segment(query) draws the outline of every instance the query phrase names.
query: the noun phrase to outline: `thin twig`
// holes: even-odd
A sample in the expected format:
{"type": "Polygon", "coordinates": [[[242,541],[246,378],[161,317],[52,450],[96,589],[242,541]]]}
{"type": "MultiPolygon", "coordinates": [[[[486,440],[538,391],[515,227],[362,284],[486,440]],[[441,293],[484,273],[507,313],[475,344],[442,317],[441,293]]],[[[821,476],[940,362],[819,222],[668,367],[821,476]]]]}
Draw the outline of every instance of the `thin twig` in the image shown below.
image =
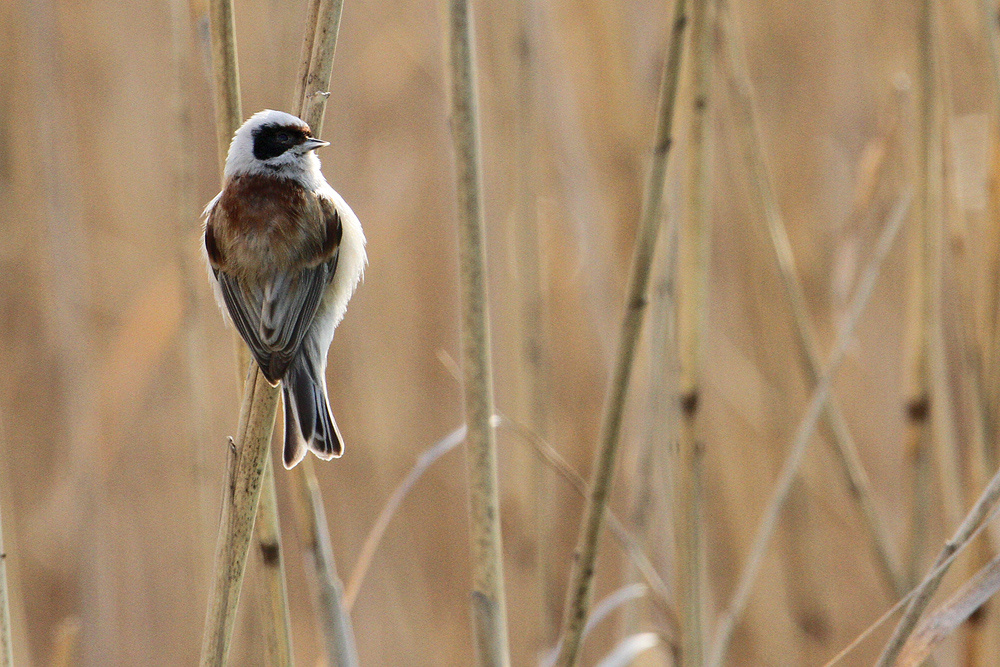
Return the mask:
{"type": "Polygon", "coordinates": [[[877,667],[887,667],[891,665],[914,629],[919,618],[937,589],[947,571],[952,556],[970,540],[972,536],[995,508],[1000,497],[1000,472],[997,472],[951,538],[945,544],[938,556],[932,569],[915,590],[903,615],[878,660],[877,667]]]}
{"type": "Polygon", "coordinates": [[[758,527],[755,539],[731,601],[719,621],[709,664],[718,667],[723,664],[737,622],[744,611],[771,538],[776,528],[781,511],[813,435],[836,373],[850,346],[856,326],[868,302],[884,261],[909,208],[911,197],[907,192],[896,204],[873,250],[870,262],[860,281],[846,317],[839,330],[835,345],[793,439],[792,444],[764,515],[758,527]]]}
{"type": "Polygon", "coordinates": [[[469,0],[452,0],[449,4],[449,27],[452,137],[454,145],[459,219],[459,280],[461,301],[464,392],[470,496],[471,550],[473,565],[473,619],[477,664],[494,666],[510,664],[503,573],[495,430],[491,422],[494,410],[488,309],[486,291],[485,228],[481,199],[480,140],[472,19],[469,0]]]}
{"type": "Polygon", "coordinates": [[[343,602],[345,610],[349,613],[353,607],[362,583],[371,563],[378,546],[392,518],[403,501],[426,470],[442,456],[453,449],[465,439],[467,428],[462,425],[447,435],[421,454],[414,465],[393,492],[367,536],[348,582],[343,602]]]}
{"type": "Polygon", "coordinates": [[[664,63],[651,164],[646,185],[640,223],[636,238],[625,311],[621,326],[618,350],[608,393],[605,400],[593,472],[573,561],[562,630],[563,642],[558,663],[561,667],[570,667],[575,664],[590,603],[598,540],[603,521],[615,465],[625,401],[638,338],[646,307],[646,295],[652,259],[660,224],[662,199],[668,157],[672,139],[673,115],[681,63],[682,43],[686,18],[683,0],[675,0],[668,53],[664,63]]]}
{"type": "MultiPolygon", "coordinates": [[[[797,275],[793,253],[764,153],[756,106],[756,99],[748,73],[741,35],[731,4],[727,3],[726,21],[729,68],[736,100],[739,104],[737,116],[752,169],[752,181],[764,211],[764,217],[795,323],[804,366],[814,386],[818,382],[822,367],[822,355],[806,304],[805,294],[797,275]]],[[[825,417],[851,493],[861,510],[880,572],[889,589],[898,596],[906,592],[903,575],[889,535],[872,500],[869,478],[864,468],[855,443],[835,396],[831,394],[826,404],[825,417]]]]}

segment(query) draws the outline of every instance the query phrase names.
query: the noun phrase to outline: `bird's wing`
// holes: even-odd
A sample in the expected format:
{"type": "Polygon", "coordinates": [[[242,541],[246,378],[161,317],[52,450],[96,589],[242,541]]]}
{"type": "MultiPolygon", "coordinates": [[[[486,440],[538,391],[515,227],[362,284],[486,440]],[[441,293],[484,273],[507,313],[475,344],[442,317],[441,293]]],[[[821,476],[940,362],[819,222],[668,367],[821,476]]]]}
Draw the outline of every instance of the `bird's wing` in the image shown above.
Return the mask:
{"type": "Polygon", "coordinates": [[[225,303],[235,325],[267,379],[274,384],[282,378],[310,328],[324,293],[336,272],[341,232],[341,223],[335,207],[322,206],[326,225],[325,240],[304,267],[296,271],[279,273],[261,287],[244,286],[236,277],[220,269],[216,274],[225,303]]]}

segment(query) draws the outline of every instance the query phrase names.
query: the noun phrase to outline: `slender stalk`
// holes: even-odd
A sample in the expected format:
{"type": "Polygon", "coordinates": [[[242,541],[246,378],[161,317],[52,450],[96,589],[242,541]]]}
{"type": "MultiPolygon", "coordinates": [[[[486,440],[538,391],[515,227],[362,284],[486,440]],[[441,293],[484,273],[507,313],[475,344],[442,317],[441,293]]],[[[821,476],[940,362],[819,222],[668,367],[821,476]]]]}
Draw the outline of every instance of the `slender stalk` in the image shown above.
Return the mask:
{"type": "Polygon", "coordinates": [[[6,561],[7,555],[4,549],[2,530],[2,518],[0,518],[0,667],[13,667],[13,648],[9,604],[6,570],[6,561]]]}
{"type": "Polygon", "coordinates": [[[302,474],[294,476],[298,514],[302,517],[299,522],[306,555],[315,573],[314,600],[322,638],[330,665],[342,667],[356,667],[359,663],[352,625],[343,602],[343,590],[336,568],[325,510],[318,481],[311,461],[308,457],[298,465],[304,468],[302,474]]]}
{"type": "Polygon", "coordinates": [[[622,418],[635,352],[647,303],[646,296],[653,254],[661,220],[661,207],[668,156],[672,140],[672,129],[677,87],[681,66],[682,42],[686,21],[685,0],[675,0],[668,50],[664,64],[660,90],[651,164],[646,183],[640,222],[635,242],[624,316],[622,321],[615,365],[603,409],[597,451],[571,572],[562,631],[562,646],[557,663],[561,667],[569,667],[575,664],[578,657],[582,634],[591,601],[594,570],[599,536],[602,526],[619,444],[622,418]]]}
{"type": "Polygon", "coordinates": [[[702,363],[704,331],[707,318],[711,196],[709,188],[710,169],[709,108],[711,86],[713,27],[710,17],[712,3],[708,0],[693,0],[692,9],[691,62],[693,69],[693,99],[686,199],[687,209],[681,229],[678,246],[677,309],[677,327],[679,362],[678,390],[680,417],[675,513],[677,528],[677,580],[682,622],[682,666],[700,666],[703,661],[702,597],[701,584],[704,556],[697,488],[701,481],[696,478],[703,445],[698,436],[698,419],[700,403],[700,371],[702,363]]]}
{"type": "Polygon", "coordinates": [[[1000,497],[1000,472],[997,472],[958,528],[939,553],[934,565],[916,589],[903,615],[878,660],[875,667],[887,667],[893,664],[900,651],[912,632],[923,611],[936,591],[948,569],[946,563],[950,563],[953,555],[966,544],[995,508],[1000,497]]]}
{"type": "Polygon", "coordinates": [[[275,416],[278,394],[278,387],[272,387],[259,371],[255,364],[251,364],[247,373],[238,431],[229,457],[215,558],[215,572],[206,620],[201,655],[201,666],[219,667],[226,665],[245,567],[247,554],[251,540],[275,416]]]}
{"type": "Polygon", "coordinates": [[[913,464],[912,490],[913,494],[908,577],[912,583],[919,572],[928,521],[930,486],[927,482],[930,467],[931,421],[931,394],[928,369],[929,308],[931,287],[928,274],[932,219],[935,195],[931,186],[931,154],[934,149],[931,137],[934,128],[932,99],[934,86],[932,42],[932,2],[924,0],[921,11],[919,47],[921,56],[920,116],[919,135],[916,141],[918,148],[918,176],[920,200],[918,224],[913,225],[910,238],[909,283],[904,354],[905,362],[905,412],[907,420],[906,451],[913,464]]]}
{"type": "MultiPolygon", "coordinates": [[[[302,543],[306,545],[305,557],[314,575],[314,603],[319,627],[330,664],[353,667],[359,663],[352,624],[342,600],[342,585],[338,575],[321,492],[312,461],[306,458],[293,472],[293,482],[296,488],[297,516],[302,543]]],[[[330,84],[344,0],[313,0],[309,10],[295,97],[298,115],[309,125],[315,136],[320,137],[330,84]]]]}
{"type": "Polygon", "coordinates": [[[907,193],[897,203],[876,244],[868,267],[862,277],[845,319],[838,333],[835,345],[793,439],[792,444],[764,515],[758,526],[754,542],[735,591],[717,626],[710,665],[720,667],[724,662],[737,622],[744,611],[771,538],[776,528],[782,507],[787,499],[830,392],[834,377],[850,346],[856,326],[868,302],[886,256],[909,208],[910,197],[907,193]]]}
{"type": "MultiPolygon", "coordinates": [[[[742,133],[752,171],[752,180],[764,210],[764,221],[771,239],[781,278],[791,307],[804,367],[814,386],[818,383],[822,367],[822,354],[807,307],[804,291],[798,278],[793,253],[764,153],[756,106],[756,99],[748,73],[742,39],[732,9],[727,2],[726,22],[729,66],[737,109],[738,128],[742,133]]],[[[824,415],[852,497],[858,504],[865,522],[876,563],[887,587],[897,595],[905,593],[903,574],[890,537],[872,499],[870,482],[847,423],[835,397],[831,395],[827,402],[824,415]]]]}
{"type": "Polygon", "coordinates": [[[267,628],[264,638],[267,646],[268,665],[285,666],[293,664],[290,619],[287,597],[283,550],[282,549],[272,457],[266,454],[263,475],[261,497],[255,524],[255,533],[262,564],[266,590],[266,596],[262,602],[267,628]]]}
{"type": "Polygon", "coordinates": [[[486,286],[485,227],[481,202],[480,141],[472,19],[469,0],[451,0],[449,16],[452,139],[454,144],[459,218],[459,250],[464,390],[470,494],[471,548],[473,567],[473,623],[478,665],[509,665],[509,659],[500,524],[495,431],[491,421],[494,412],[488,307],[486,286]]]}
{"type": "Polygon", "coordinates": [[[299,116],[307,123],[316,137],[321,136],[324,114],[329,92],[343,6],[343,0],[323,0],[320,4],[315,26],[314,45],[302,98],[299,116]]]}
{"type": "MultiPolygon", "coordinates": [[[[264,382],[260,390],[248,393],[250,379],[256,371],[245,345],[236,341],[236,356],[238,372],[247,374],[248,380],[243,390],[241,411],[264,421],[245,428],[260,429],[268,422],[262,449],[252,445],[244,453],[244,443],[237,439],[238,457],[248,456],[245,466],[228,466],[226,482],[228,489],[249,489],[249,496],[239,499],[248,515],[228,514],[241,527],[247,520],[256,534],[267,592],[264,602],[265,635],[270,665],[292,665],[291,634],[275,487],[269,446],[277,402],[277,389],[264,382]]],[[[223,664],[227,656],[244,573],[246,552],[249,547],[249,535],[223,533],[227,528],[227,512],[236,512],[236,499],[226,496],[224,500],[215,564],[216,576],[208,611],[202,657],[203,664],[223,664]]],[[[230,0],[218,0],[210,3],[210,16],[216,107],[216,121],[220,166],[224,167],[230,139],[242,121],[233,7],[230,0]]]]}
{"type": "Polygon", "coordinates": [[[232,136],[243,120],[240,95],[239,76],[235,30],[235,19],[232,0],[210,0],[209,5],[211,47],[213,68],[217,146],[220,165],[224,165],[232,136]]]}
{"type": "MultiPolygon", "coordinates": [[[[537,145],[539,137],[535,93],[538,78],[536,61],[538,10],[534,0],[519,0],[513,4],[513,49],[516,59],[515,87],[516,111],[516,151],[518,186],[511,251],[518,296],[517,326],[519,346],[517,384],[520,417],[544,438],[547,431],[549,396],[547,385],[548,363],[545,321],[545,292],[542,276],[542,246],[539,234],[537,198],[538,194],[539,152],[537,145]]],[[[553,502],[544,467],[536,456],[529,456],[522,474],[524,494],[531,509],[530,520],[534,523],[535,577],[536,585],[531,595],[533,617],[531,647],[535,652],[554,642],[559,622],[558,598],[547,593],[559,584],[553,570],[555,562],[551,537],[557,510],[553,502]]]]}

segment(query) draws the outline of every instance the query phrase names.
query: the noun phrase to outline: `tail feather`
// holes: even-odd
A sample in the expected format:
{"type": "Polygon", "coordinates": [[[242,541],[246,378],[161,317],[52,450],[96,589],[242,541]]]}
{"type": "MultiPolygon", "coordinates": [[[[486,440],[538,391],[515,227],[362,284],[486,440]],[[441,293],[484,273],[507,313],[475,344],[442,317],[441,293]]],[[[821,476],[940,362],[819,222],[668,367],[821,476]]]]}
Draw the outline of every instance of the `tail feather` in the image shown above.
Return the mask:
{"type": "Polygon", "coordinates": [[[291,363],[283,379],[283,397],[285,408],[285,441],[283,455],[284,466],[289,470],[300,462],[310,448],[320,458],[326,460],[341,456],[343,452],[343,440],[330,410],[324,378],[313,369],[306,358],[300,356],[291,363]]]}

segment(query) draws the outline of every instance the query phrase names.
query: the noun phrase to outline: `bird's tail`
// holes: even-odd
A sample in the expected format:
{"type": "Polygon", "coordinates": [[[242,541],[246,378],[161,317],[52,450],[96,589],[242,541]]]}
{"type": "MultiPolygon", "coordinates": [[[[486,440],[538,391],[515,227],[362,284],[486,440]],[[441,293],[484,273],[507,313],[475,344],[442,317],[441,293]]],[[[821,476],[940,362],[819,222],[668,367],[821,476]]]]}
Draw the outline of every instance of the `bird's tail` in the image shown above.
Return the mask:
{"type": "Polygon", "coordinates": [[[310,448],[319,458],[326,460],[341,456],[343,452],[343,440],[330,410],[324,376],[313,365],[307,354],[299,354],[287,370],[282,382],[285,419],[285,434],[283,462],[286,469],[291,469],[302,460],[310,448]]]}

